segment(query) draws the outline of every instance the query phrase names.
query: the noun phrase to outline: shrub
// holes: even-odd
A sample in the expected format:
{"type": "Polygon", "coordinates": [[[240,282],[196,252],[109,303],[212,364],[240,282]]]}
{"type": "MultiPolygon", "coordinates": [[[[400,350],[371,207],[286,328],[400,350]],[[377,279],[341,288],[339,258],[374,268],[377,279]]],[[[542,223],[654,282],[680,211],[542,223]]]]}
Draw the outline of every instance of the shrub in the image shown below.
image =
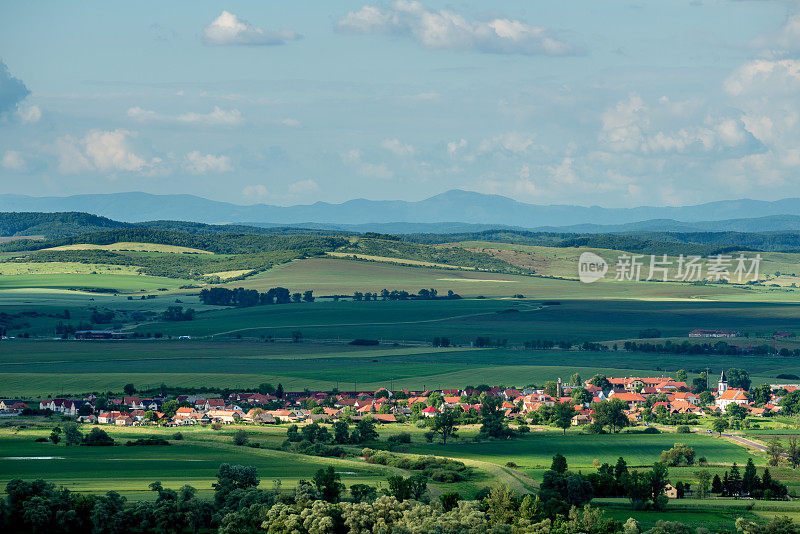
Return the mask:
{"type": "Polygon", "coordinates": [[[180,432],[176,432],[172,435],[172,439],[177,441],[182,440],[184,438],[182,433],[180,432]]]}
{"type": "Polygon", "coordinates": [[[686,434],[691,433],[690,427],[685,425],[681,425],[676,428],[677,433],[681,433],[686,434]]]}
{"type": "Polygon", "coordinates": [[[529,426],[525,425],[519,425],[519,426],[517,429],[518,432],[522,433],[526,433],[530,432],[530,430],[529,426]]]}
{"type": "Polygon", "coordinates": [[[142,438],[135,440],[130,440],[126,442],[126,446],[167,446],[171,445],[168,441],[160,437],[156,436],[151,436],[147,438],[142,438]]]}
{"type": "Polygon", "coordinates": [[[233,443],[238,446],[243,446],[247,445],[249,441],[249,437],[246,431],[240,429],[235,432],[233,436],[233,443]]]}
{"type": "Polygon", "coordinates": [[[517,468],[518,466],[515,462],[511,461],[510,461],[505,464],[505,466],[511,468],[517,468]]]}

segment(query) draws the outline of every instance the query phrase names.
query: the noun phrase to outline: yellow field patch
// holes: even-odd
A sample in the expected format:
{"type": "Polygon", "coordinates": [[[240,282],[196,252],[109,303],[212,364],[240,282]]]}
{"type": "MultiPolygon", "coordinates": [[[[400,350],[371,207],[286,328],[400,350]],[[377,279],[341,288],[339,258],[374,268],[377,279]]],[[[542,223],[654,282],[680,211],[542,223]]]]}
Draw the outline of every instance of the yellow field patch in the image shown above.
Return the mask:
{"type": "Polygon", "coordinates": [[[139,267],[102,264],[88,264],[72,262],[19,263],[11,262],[4,262],[0,264],[0,275],[37,275],[60,274],[105,274],[128,275],[140,275],[139,267]]]}
{"type": "Polygon", "coordinates": [[[245,275],[253,272],[253,269],[246,269],[242,270],[238,270],[224,271],[209,273],[203,276],[206,277],[218,276],[221,280],[225,280],[245,275]]]}
{"type": "Polygon", "coordinates": [[[488,279],[484,279],[462,278],[437,278],[438,281],[466,282],[479,282],[502,283],[515,283],[519,280],[510,280],[488,279]]]}
{"type": "Polygon", "coordinates": [[[75,250],[97,250],[120,251],[153,252],[178,253],[213,254],[213,253],[199,249],[169,245],[156,244],[150,243],[126,242],[119,242],[107,245],[85,244],[75,244],[49,248],[44,250],[62,251],[75,250]]]}
{"type": "Polygon", "coordinates": [[[409,259],[399,258],[375,256],[355,253],[343,252],[327,252],[326,254],[330,256],[342,258],[354,258],[379,262],[429,267],[433,267],[464,270],[474,271],[476,269],[469,267],[464,267],[409,259]]]}

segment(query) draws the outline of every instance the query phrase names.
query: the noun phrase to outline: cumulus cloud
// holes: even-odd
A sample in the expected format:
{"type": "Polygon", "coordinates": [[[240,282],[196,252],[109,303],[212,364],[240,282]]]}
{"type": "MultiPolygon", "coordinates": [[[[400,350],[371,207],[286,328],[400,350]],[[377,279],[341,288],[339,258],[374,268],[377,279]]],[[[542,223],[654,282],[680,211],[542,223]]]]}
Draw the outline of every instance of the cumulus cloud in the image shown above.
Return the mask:
{"type": "Polygon", "coordinates": [[[410,144],[402,143],[399,139],[395,138],[393,139],[386,139],[381,142],[381,147],[399,156],[411,156],[415,154],[415,148],[410,144]]]}
{"type": "Polygon", "coordinates": [[[342,155],[342,161],[355,169],[360,176],[368,178],[384,179],[388,180],[394,177],[394,173],[383,164],[376,164],[363,161],[361,151],[354,149],[342,155]]]}
{"type": "Polygon", "coordinates": [[[0,164],[4,168],[15,171],[20,171],[26,169],[26,164],[24,159],[22,155],[19,151],[9,150],[4,153],[2,160],[0,160],[0,164]]]}
{"type": "Polygon", "coordinates": [[[795,55],[800,51],[800,13],[792,13],[787,18],[780,28],[775,31],[771,31],[755,39],[752,44],[758,48],[766,49],[766,55],[774,57],[785,57],[795,55]]]}
{"type": "Polygon", "coordinates": [[[19,79],[11,75],[10,71],[4,62],[0,60],[0,115],[5,113],[14,111],[18,105],[30,92],[24,83],[19,79]]]}
{"type": "Polygon", "coordinates": [[[631,95],[628,99],[618,102],[615,106],[604,111],[601,116],[602,128],[599,137],[600,141],[611,150],[619,152],[652,153],[680,153],[717,151],[745,145],[752,139],[745,127],[744,122],[738,118],[705,116],[706,117],[683,116],[686,106],[681,104],[674,104],[663,98],[652,108],[644,103],[643,99],[637,95],[631,95]],[[676,116],[690,123],[674,127],[676,116]]]}
{"type": "Polygon", "coordinates": [[[319,186],[315,180],[311,179],[299,181],[293,183],[289,185],[289,192],[294,194],[298,194],[312,192],[319,190],[319,186]]]}
{"type": "Polygon", "coordinates": [[[478,147],[478,153],[487,153],[497,151],[514,154],[523,154],[535,146],[533,135],[528,132],[507,132],[494,137],[481,141],[478,147]]]}
{"type": "Polygon", "coordinates": [[[17,118],[24,124],[32,124],[37,123],[41,119],[42,113],[40,108],[36,105],[24,106],[18,103],[16,114],[17,118]]]}
{"type": "Polygon", "coordinates": [[[724,82],[724,88],[730,95],[739,96],[750,93],[770,94],[779,93],[789,93],[793,94],[800,89],[800,60],[785,59],[781,60],[767,60],[761,59],[748,62],[736,69],[724,82]]]}
{"type": "Polygon", "coordinates": [[[118,129],[113,131],[97,130],[92,130],[82,138],[77,138],[73,136],[65,136],[58,139],[55,144],[55,153],[58,159],[58,170],[65,174],[73,174],[88,171],[112,172],[119,171],[144,171],[161,162],[157,157],[149,162],[135,153],[131,146],[130,140],[135,134],[126,130],[118,129]]]}
{"type": "Polygon", "coordinates": [[[185,170],[192,174],[215,174],[229,172],[234,170],[229,157],[223,155],[205,154],[195,150],[185,155],[182,166],[185,170]]]}
{"type": "Polygon", "coordinates": [[[129,108],[126,115],[131,119],[141,123],[152,122],[206,126],[211,126],[234,127],[244,124],[244,119],[241,113],[238,109],[225,110],[215,106],[211,112],[207,113],[188,112],[180,115],[168,115],[145,109],[138,107],[129,108]]]}
{"type": "Polygon", "coordinates": [[[282,45],[289,41],[294,41],[300,39],[300,35],[291,30],[267,31],[255,26],[227,11],[223,12],[207,26],[203,30],[203,42],[208,45],[282,45]]]}
{"type": "Polygon", "coordinates": [[[242,196],[246,199],[250,201],[255,202],[262,201],[268,197],[268,190],[265,185],[261,184],[255,184],[253,185],[249,185],[244,187],[242,191],[242,196]]]}
{"type": "Polygon", "coordinates": [[[457,153],[467,147],[467,141],[462,138],[460,140],[448,142],[447,145],[447,152],[451,158],[455,157],[457,153]]]}
{"type": "Polygon", "coordinates": [[[419,1],[396,0],[387,8],[365,5],[358,11],[350,12],[339,20],[336,26],[339,31],[346,33],[392,35],[410,38],[429,49],[463,50],[503,54],[548,55],[558,56],[575,53],[576,49],[568,43],[554,36],[552,31],[542,26],[534,26],[515,20],[497,18],[489,21],[472,21],[457,13],[445,9],[437,10],[428,9],[419,1]]]}

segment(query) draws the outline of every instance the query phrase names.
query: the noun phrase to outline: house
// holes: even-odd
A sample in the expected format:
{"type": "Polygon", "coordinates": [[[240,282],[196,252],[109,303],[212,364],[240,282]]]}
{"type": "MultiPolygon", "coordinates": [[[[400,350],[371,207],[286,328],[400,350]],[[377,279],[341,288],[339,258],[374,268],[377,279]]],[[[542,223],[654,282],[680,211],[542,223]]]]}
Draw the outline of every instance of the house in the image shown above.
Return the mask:
{"type": "Polygon", "coordinates": [[[677,490],[672,484],[668,483],[667,484],[664,489],[664,495],[671,499],[677,499],[678,497],[677,490]]]}
{"type": "Polygon", "coordinates": [[[225,403],[223,399],[207,399],[202,407],[206,410],[219,410],[225,408],[225,403]]]}
{"type": "Polygon", "coordinates": [[[643,405],[646,400],[641,394],[633,392],[623,392],[619,393],[615,392],[612,392],[608,399],[618,399],[628,404],[630,410],[631,409],[643,405]]]}
{"type": "Polygon", "coordinates": [[[132,417],[128,415],[123,415],[125,416],[118,417],[115,419],[114,424],[118,426],[131,426],[133,423],[133,419],[132,417]]]}
{"type": "Polygon", "coordinates": [[[133,410],[142,410],[146,407],[139,397],[132,396],[130,397],[123,397],[123,404],[127,406],[133,410]]]}
{"type": "Polygon", "coordinates": [[[438,412],[435,407],[428,407],[422,410],[421,409],[421,414],[425,417],[431,417],[435,416],[438,412]]]}
{"type": "Polygon", "coordinates": [[[250,422],[256,424],[273,424],[277,422],[274,416],[258,408],[255,408],[248,411],[242,418],[245,421],[250,422]]]}
{"type": "Polygon", "coordinates": [[[726,330],[704,329],[696,329],[689,332],[688,337],[693,338],[731,338],[741,336],[739,331],[726,330]]]}
{"type": "Polygon", "coordinates": [[[750,401],[746,393],[743,389],[732,388],[730,389],[725,389],[716,399],[715,404],[720,410],[725,411],[730,404],[734,403],[740,405],[747,405],[750,401]]]}
{"type": "Polygon", "coordinates": [[[372,417],[379,422],[384,423],[392,423],[397,422],[395,414],[373,414],[372,417]]]}
{"type": "Polygon", "coordinates": [[[215,422],[219,422],[227,424],[231,424],[237,422],[241,417],[241,412],[234,410],[208,410],[205,415],[210,419],[215,422]]]}

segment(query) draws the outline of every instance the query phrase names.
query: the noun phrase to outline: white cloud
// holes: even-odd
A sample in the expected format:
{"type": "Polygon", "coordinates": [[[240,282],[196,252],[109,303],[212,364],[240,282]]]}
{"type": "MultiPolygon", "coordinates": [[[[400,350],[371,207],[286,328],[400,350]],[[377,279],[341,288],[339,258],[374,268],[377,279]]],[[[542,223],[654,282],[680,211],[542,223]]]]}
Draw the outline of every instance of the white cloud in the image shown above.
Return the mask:
{"type": "Polygon", "coordinates": [[[127,116],[135,121],[143,123],[150,122],[157,122],[177,124],[182,124],[206,126],[212,126],[235,127],[244,124],[244,119],[241,113],[238,109],[225,110],[215,106],[211,112],[207,113],[188,112],[180,115],[164,115],[151,110],[147,110],[139,107],[135,107],[128,109],[127,116]]]}
{"type": "Polygon", "coordinates": [[[362,160],[361,152],[357,149],[353,149],[342,155],[342,161],[347,164],[353,167],[359,175],[368,178],[372,178],[388,180],[394,177],[394,173],[383,164],[377,164],[366,162],[362,160]]]}
{"type": "Polygon", "coordinates": [[[794,13],[789,15],[783,25],[776,31],[771,31],[755,39],[752,44],[758,48],[763,48],[767,50],[767,55],[774,57],[783,57],[795,54],[800,51],[800,13],[794,13]]]}
{"type": "Polygon", "coordinates": [[[507,132],[494,137],[483,140],[478,147],[478,153],[487,153],[499,150],[507,153],[522,154],[526,152],[531,148],[535,146],[534,141],[534,137],[532,134],[523,132],[507,132]]]}
{"type": "Polygon", "coordinates": [[[319,185],[312,179],[308,179],[306,180],[298,181],[293,183],[289,185],[289,192],[294,194],[298,194],[312,192],[319,190],[319,185]]]}
{"type": "Polygon", "coordinates": [[[34,105],[24,106],[18,103],[16,114],[20,121],[24,124],[35,124],[40,120],[42,115],[41,110],[38,106],[34,105]]]}
{"type": "Polygon", "coordinates": [[[748,94],[763,95],[767,93],[796,93],[800,88],[800,60],[785,59],[781,60],[761,60],[749,61],[737,69],[724,83],[724,88],[730,95],[737,96],[748,94]]]}
{"type": "Polygon", "coordinates": [[[358,11],[350,12],[338,21],[337,29],[342,32],[358,34],[379,34],[403,36],[413,39],[423,46],[430,49],[470,50],[489,53],[510,54],[523,54],[562,55],[575,53],[574,47],[552,35],[551,31],[541,26],[534,26],[515,20],[497,18],[487,22],[467,20],[464,16],[449,10],[430,10],[418,1],[396,0],[386,9],[375,6],[365,5],[358,11]]]}
{"type": "Polygon", "coordinates": [[[447,147],[447,151],[450,157],[452,158],[461,150],[467,147],[467,141],[462,138],[461,140],[448,142],[447,147]]]}
{"type": "Polygon", "coordinates": [[[704,118],[688,112],[695,105],[688,103],[673,103],[663,96],[654,108],[648,107],[638,95],[631,95],[628,99],[621,101],[601,114],[602,128],[598,139],[610,149],[617,152],[660,153],[669,153],[706,152],[731,148],[745,145],[751,139],[741,119],[728,117],[714,117],[708,114],[704,118]],[[684,121],[682,125],[674,126],[676,120],[684,121]]]}
{"type": "Polygon", "coordinates": [[[187,171],[193,174],[223,173],[232,171],[233,168],[229,157],[222,155],[204,154],[195,150],[185,155],[183,163],[183,168],[187,171]]]}
{"type": "Polygon", "coordinates": [[[381,142],[381,147],[399,156],[413,156],[416,152],[414,147],[410,144],[402,143],[399,139],[395,138],[393,139],[386,139],[381,142]]]}
{"type": "Polygon", "coordinates": [[[156,158],[148,162],[133,152],[130,142],[130,138],[136,136],[132,132],[121,129],[110,131],[92,130],[82,138],[67,135],[57,139],[54,146],[55,153],[58,159],[58,170],[65,174],[73,174],[88,171],[115,172],[115,171],[142,172],[149,171],[151,167],[161,162],[156,158]]]}
{"type": "Polygon", "coordinates": [[[268,190],[265,185],[259,184],[249,185],[243,188],[242,192],[242,196],[249,200],[256,202],[264,200],[268,197],[268,190]]]}
{"type": "Polygon", "coordinates": [[[281,124],[287,127],[295,128],[301,126],[301,122],[298,120],[291,118],[285,118],[281,120],[280,121],[281,124]]]}
{"type": "Polygon", "coordinates": [[[26,169],[26,164],[22,154],[18,151],[11,150],[7,150],[4,155],[0,163],[3,167],[10,170],[19,171],[26,169]]]}
{"type": "Polygon", "coordinates": [[[208,45],[282,45],[289,41],[294,41],[300,39],[300,35],[291,30],[267,31],[255,26],[227,11],[223,11],[218,17],[203,29],[203,42],[208,45]]]}

